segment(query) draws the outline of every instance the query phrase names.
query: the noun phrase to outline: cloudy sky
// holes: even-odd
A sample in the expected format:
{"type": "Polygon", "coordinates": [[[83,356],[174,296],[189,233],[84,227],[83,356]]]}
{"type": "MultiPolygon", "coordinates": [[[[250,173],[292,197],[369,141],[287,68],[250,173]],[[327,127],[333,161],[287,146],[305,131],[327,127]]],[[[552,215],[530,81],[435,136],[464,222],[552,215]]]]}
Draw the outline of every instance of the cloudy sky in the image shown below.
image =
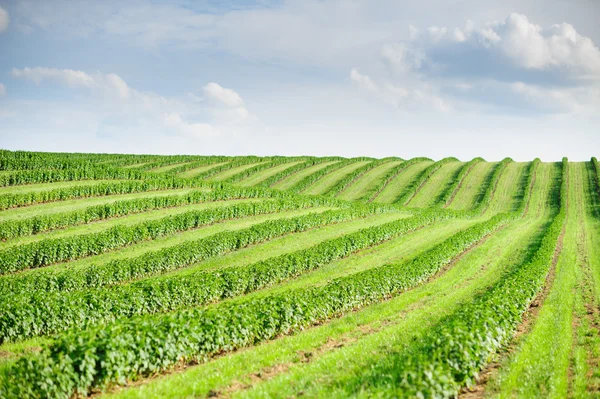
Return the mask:
{"type": "Polygon", "coordinates": [[[416,156],[500,159],[508,155],[517,160],[558,160],[563,156],[582,161],[600,155],[600,2],[594,0],[479,1],[319,0],[143,1],[12,1],[0,0],[0,148],[52,151],[213,154],[385,156],[416,156]]]}

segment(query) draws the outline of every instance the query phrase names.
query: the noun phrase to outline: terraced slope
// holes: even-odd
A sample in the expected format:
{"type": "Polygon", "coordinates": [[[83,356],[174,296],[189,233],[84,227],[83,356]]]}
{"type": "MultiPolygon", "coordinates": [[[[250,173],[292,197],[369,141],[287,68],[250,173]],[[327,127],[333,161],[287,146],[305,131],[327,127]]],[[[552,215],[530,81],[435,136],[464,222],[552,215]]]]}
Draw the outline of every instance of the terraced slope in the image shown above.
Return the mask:
{"type": "Polygon", "coordinates": [[[508,158],[501,162],[413,159],[241,157],[152,156],[0,152],[0,173],[5,183],[0,194],[0,398],[78,397],[174,398],[189,397],[263,398],[268,397],[595,397],[600,386],[600,168],[594,158],[589,162],[514,162],[508,158]]]}

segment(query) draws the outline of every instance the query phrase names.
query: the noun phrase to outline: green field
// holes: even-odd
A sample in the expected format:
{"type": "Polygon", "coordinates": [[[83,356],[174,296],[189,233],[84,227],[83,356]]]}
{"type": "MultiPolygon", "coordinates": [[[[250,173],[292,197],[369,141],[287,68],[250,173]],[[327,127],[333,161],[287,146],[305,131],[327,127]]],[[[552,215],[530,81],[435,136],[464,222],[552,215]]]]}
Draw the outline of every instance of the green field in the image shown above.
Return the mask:
{"type": "Polygon", "coordinates": [[[595,158],[585,162],[529,162],[412,158],[224,157],[93,154],[74,157],[59,153],[0,151],[0,398],[76,398],[85,396],[123,398],[344,398],[348,397],[581,398],[600,398],[600,166],[595,158]],[[56,165],[40,171],[39,164],[56,165]]]}

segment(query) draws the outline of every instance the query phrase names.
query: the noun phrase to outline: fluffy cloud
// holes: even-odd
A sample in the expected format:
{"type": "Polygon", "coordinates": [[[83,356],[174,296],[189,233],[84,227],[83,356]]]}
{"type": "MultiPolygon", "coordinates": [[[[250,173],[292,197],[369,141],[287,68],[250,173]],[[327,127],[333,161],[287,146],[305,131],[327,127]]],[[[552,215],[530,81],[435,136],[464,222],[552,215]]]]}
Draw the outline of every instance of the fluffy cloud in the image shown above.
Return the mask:
{"type": "Polygon", "coordinates": [[[509,109],[513,112],[592,113],[600,107],[600,51],[590,38],[581,35],[568,23],[557,24],[544,28],[532,23],[525,15],[511,14],[502,21],[489,23],[477,29],[472,21],[467,21],[463,27],[451,28],[434,25],[422,31],[410,26],[410,41],[384,44],[381,48],[380,61],[386,72],[376,79],[351,71],[351,80],[364,89],[379,93],[383,98],[392,99],[399,108],[419,104],[439,110],[447,110],[449,104],[458,109],[469,111],[476,107],[481,110],[509,109]]]}
{"type": "Polygon", "coordinates": [[[8,27],[9,23],[9,16],[8,12],[1,7],[0,8],[0,33],[4,32],[8,27]]]}
{"type": "Polygon", "coordinates": [[[194,102],[171,99],[149,92],[142,92],[132,88],[117,74],[88,73],[76,70],[39,67],[31,68],[27,67],[20,69],[14,68],[11,73],[15,77],[29,80],[39,84],[48,80],[57,82],[73,89],[85,89],[91,94],[107,127],[100,130],[115,132],[110,126],[157,126],[167,133],[175,133],[191,138],[213,137],[221,134],[223,128],[240,125],[257,120],[246,108],[243,100],[238,93],[213,82],[206,85],[203,91],[208,104],[199,104],[203,99],[194,102]],[[194,119],[204,119],[204,121],[194,121],[194,119]]]}

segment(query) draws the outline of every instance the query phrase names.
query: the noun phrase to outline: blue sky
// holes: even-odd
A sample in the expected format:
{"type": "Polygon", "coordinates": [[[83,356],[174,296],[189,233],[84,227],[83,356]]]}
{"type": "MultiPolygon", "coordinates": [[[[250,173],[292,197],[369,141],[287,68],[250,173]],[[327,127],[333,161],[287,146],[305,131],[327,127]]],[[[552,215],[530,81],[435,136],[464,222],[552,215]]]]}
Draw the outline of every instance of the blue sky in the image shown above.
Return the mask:
{"type": "Polygon", "coordinates": [[[180,154],[335,155],[459,157],[465,161],[479,155],[491,161],[510,156],[517,160],[558,160],[563,156],[582,161],[600,155],[600,4],[593,0],[479,1],[316,0],[286,1],[0,1],[0,148],[27,150],[180,154]]]}

